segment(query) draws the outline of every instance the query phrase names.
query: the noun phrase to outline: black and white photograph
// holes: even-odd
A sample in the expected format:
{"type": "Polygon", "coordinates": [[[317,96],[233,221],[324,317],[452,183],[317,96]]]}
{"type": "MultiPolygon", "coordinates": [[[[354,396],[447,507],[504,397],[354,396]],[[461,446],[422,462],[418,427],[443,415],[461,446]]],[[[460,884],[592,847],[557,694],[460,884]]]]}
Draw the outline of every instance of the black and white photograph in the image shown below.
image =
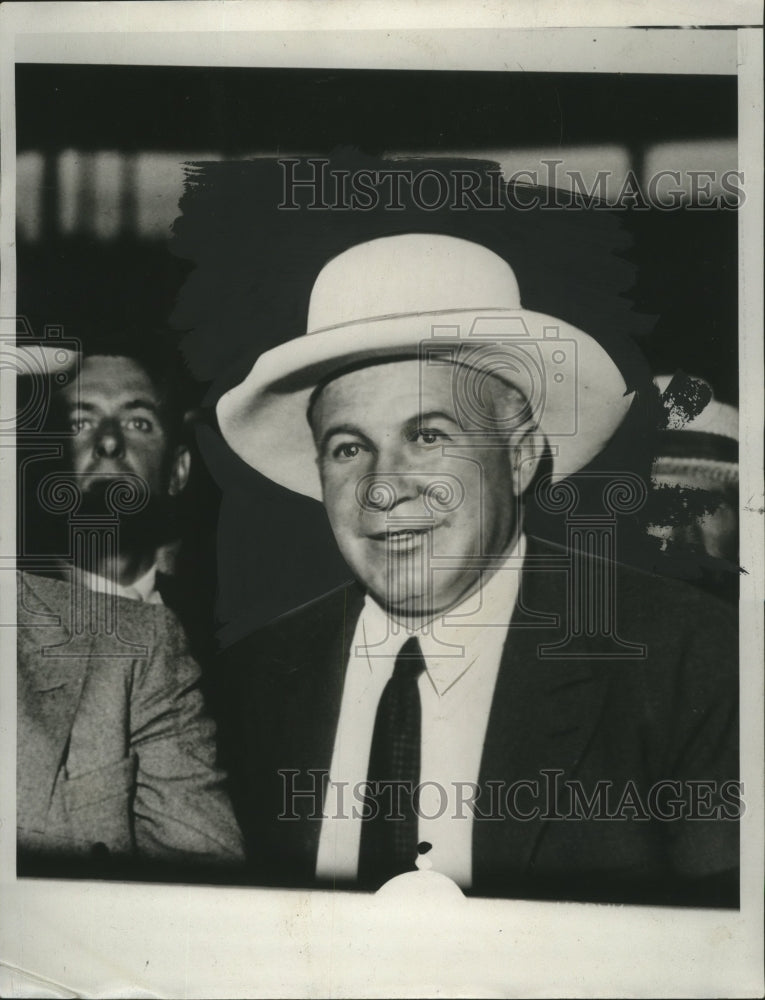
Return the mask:
{"type": "Polygon", "coordinates": [[[568,5],[485,8],[326,4],[6,4],[2,67],[2,675],[2,962],[5,996],[756,996],[762,992],[763,863],[762,16],[745,3],[688,13],[667,2],[627,13],[602,3],[591,25],[568,5]]]}

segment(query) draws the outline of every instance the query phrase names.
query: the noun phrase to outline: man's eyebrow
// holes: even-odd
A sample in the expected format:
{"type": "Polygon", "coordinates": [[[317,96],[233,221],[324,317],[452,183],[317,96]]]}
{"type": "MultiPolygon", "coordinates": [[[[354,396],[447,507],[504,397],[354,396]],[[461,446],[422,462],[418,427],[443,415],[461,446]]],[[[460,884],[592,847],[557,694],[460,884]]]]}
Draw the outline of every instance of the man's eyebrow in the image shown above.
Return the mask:
{"type": "Polygon", "coordinates": [[[463,430],[462,426],[453,413],[447,413],[446,410],[429,410],[422,413],[417,413],[408,419],[404,425],[408,434],[420,427],[424,427],[433,420],[440,420],[454,425],[459,430],[463,430]]]}
{"type": "MultiPolygon", "coordinates": [[[[148,399],[136,398],[121,404],[122,408],[128,410],[145,409],[160,415],[160,407],[154,402],[148,399]]],[[[95,412],[98,408],[97,404],[86,401],[73,401],[70,406],[70,410],[78,410],[88,412],[95,412]]]]}
{"type": "Polygon", "coordinates": [[[156,414],[160,414],[160,408],[154,401],[138,398],[136,399],[130,400],[123,404],[123,408],[128,410],[145,409],[150,411],[156,414]]]}
{"type": "Polygon", "coordinates": [[[453,424],[458,427],[460,426],[458,421],[454,415],[442,410],[434,410],[423,412],[416,415],[407,422],[409,425],[414,424],[421,424],[429,420],[436,419],[443,419],[453,424]]]}
{"type": "Polygon", "coordinates": [[[350,423],[334,424],[326,430],[320,439],[319,446],[320,453],[323,453],[330,439],[335,435],[342,434],[354,435],[362,439],[366,444],[371,444],[370,440],[358,426],[350,423]]]}

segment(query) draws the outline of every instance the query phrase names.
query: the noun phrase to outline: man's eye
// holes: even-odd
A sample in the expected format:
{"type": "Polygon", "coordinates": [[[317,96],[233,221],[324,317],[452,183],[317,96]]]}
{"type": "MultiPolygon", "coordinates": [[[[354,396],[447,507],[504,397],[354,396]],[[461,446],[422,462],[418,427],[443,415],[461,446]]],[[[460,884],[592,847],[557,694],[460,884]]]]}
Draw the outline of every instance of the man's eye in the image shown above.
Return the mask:
{"type": "Polygon", "coordinates": [[[420,427],[416,432],[414,436],[414,440],[425,445],[432,445],[444,442],[450,440],[449,435],[442,431],[434,428],[428,428],[420,427]]]}
{"type": "Polygon", "coordinates": [[[153,428],[153,423],[148,419],[141,417],[132,417],[125,422],[125,426],[127,429],[140,431],[146,433],[150,432],[153,428]]]}
{"type": "Polygon", "coordinates": [[[76,434],[78,434],[85,429],[91,426],[91,421],[86,418],[73,418],[70,422],[70,429],[76,434]]]}
{"type": "Polygon", "coordinates": [[[333,448],[332,455],[334,459],[347,461],[355,458],[364,450],[362,445],[357,442],[345,442],[333,448]]]}

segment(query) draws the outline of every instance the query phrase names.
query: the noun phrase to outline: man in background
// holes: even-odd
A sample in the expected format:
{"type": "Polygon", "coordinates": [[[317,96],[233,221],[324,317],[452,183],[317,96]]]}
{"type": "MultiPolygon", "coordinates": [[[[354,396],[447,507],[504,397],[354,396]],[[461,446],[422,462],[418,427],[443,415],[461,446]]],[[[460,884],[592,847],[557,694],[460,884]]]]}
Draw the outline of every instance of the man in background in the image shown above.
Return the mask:
{"type": "Polygon", "coordinates": [[[120,533],[117,547],[84,530],[73,535],[75,560],[57,579],[29,572],[19,572],[17,594],[17,853],[19,875],[225,879],[241,860],[241,839],[216,758],[215,730],[201,695],[199,666],[189,654],[187,638],[175,615],[163,606],[156,569],[156,546],[162,539],[164,500],[184,487],[190,464],[171,402],[172,385],[122,350],[117,353],[86,353],[77,378],[69,382],[56,399],[74,434],[67,467],[79,489],[58,495],[75,497],[80,525],[94,525],[109,507],[109,491],[127,477],[139,477],[151,516],[142,520],[146,532],[120,533]]]}
{"type": "Polygon", "coordinates": [[[54,397],[54,420],[66,433],[64,477],[69,475],[81,495],[77,516],[108,514],[110,494],[121,482],[143,491],[145,498],[132,512],[120,514],[117,545],[72,552],[75,572],[89,589],[154,604],[164,604],[175,612],[187,633],[193,654],[203,667],[209,661],[213,643],[213,574],[176,573],[180,530],[178,513],[181,497],[189,482],[192,466],[189,428],[191,399],[177,349],[157,331],[129,330],[120,333],[85,337],[78,373],[54,397]]]}
{"type": "Polygon", "coordinates": [[[738,409],[714,398],[712,388],[701,378],[680,374],[655,376],[654,383],[661,394],[661,422],[656,435],[656,452],[652,467],[652,491],[647,532],[658,547],[661,557],[654,560],[657,569],[693,583],[734,604],[738,601],[739,566],[738,510],[739,504],[738,409]]]}

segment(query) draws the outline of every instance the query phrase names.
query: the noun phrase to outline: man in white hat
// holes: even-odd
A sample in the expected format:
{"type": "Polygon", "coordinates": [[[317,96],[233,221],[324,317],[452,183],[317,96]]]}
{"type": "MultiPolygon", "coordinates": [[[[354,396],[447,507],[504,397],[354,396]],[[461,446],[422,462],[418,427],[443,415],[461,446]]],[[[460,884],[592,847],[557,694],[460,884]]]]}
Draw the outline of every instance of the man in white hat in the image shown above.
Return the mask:
{"type": "Polygon", "coordinates": [[[607,444],[632,402],[618,368],[593,338],[559,319],[523,309],[513,269],[487,248],[450,236],[410,234],[377,239],[348,249],[323,267],[312,290],[306,334],[262,355],[244,381],[221,398],[217,411],[223,437],[244,460],[280,485],[323,501],[337,542],[357,581],[240,640],[223,653],[227,714],[222,724],[236,804],[258,882],[376,888],[392,876],[414,869],[417,853],[427,852],[432,867],[474,894],[735,904],[737,863],[736,635],[726,611],[675,585],[582,560],[523,534],[522,499],[547,448],[557,481],[581,469],[607,444]],[[615,613],[599,625],[574,620],[603,602],[615,613]],[[703,810],[692,797],[700,782],[707,788],[703,810]]]}

